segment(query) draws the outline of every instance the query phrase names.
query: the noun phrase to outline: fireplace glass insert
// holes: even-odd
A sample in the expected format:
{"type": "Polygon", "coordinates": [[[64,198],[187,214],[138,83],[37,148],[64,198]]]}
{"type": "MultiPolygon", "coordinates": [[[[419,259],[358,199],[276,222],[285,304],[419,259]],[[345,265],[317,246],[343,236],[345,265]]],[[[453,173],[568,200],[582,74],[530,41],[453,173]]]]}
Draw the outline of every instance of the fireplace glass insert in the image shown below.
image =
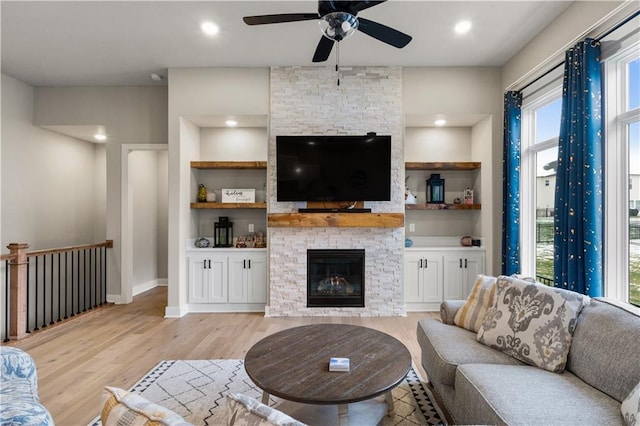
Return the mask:
{"type": "Polygon", "coordinates": [[[364,293],[365,249],[317,249],[307,251],[307,307],[364,307],[364,293]]]}

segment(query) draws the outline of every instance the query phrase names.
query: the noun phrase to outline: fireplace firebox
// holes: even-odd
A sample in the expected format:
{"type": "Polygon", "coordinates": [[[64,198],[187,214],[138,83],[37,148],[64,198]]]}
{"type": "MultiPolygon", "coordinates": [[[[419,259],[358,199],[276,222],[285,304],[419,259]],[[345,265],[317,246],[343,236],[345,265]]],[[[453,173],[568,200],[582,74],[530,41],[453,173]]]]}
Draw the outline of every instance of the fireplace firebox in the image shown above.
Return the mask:
{"type": "Polygon", "coordinates": [[[364,307],[364,301],[365,285],[364,281],[365,261],[365,249],[313,249],[307,251],[307,307],[364,307]]]}

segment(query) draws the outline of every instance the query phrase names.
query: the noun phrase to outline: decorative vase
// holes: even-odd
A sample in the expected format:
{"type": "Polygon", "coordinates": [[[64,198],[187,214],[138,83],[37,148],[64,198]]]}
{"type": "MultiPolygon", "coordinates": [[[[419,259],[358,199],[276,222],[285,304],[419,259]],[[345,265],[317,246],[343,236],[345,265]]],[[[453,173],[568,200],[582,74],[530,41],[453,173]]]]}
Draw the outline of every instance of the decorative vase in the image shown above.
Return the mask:
{"type": "Polygon", "coordinates": [[[194,244],[196,248],[206,248],[210,246],[210,242],[207,238],[201,237],[196,240],[194,244]]]}
{"type": "Polygon", "coordinates": [[[206,202],[207,200],[207,192],[206,188],[203,184],[199,184],[198,190],[197,201],[198,202],[206,202]]]}
{"type": "Polygon", "coordinates": [[[413,243],[413,242],[410,238],[406,237],[408,238],[405,238],[405,247],[412,247],[413,243]]]}

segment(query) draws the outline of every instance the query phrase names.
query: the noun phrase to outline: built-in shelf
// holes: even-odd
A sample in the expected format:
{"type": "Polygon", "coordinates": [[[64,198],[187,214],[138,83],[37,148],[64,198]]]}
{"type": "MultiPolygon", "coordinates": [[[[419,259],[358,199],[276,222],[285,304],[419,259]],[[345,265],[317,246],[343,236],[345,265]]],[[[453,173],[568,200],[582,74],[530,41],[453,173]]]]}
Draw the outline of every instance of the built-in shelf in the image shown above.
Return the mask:
{"type": "Polygon", "coordinates": [[[267,165],[266,161],[191,161],[191,167],[198,169],[266,169],[267,165]]]}
{"type": "Polygon", "coordinates": [[[405,209],[408,210],[481,210],[481,204],[445,204],[423,203],[418,203],[416,204],[405,204],[405,209]]]}
{"type": "Polygon", "coordinates": [[[191,209],[266,209],[267,206],[265,202],[249,203],[229,203],[207,202],[191,202],[191,209]]]}
{"type": "Polygon", "coordinates": [[[404,213],[272,213],[267,216],[268,227],[355,227],[378,228],[399,228],[404,226],[404,213]]]}
{"type": "Polygon", "coordinates": [[[468,170],[477,170],[481,168],[481,162],[405,162],[405,170],[457,170],[461,171],[468,170]]]}

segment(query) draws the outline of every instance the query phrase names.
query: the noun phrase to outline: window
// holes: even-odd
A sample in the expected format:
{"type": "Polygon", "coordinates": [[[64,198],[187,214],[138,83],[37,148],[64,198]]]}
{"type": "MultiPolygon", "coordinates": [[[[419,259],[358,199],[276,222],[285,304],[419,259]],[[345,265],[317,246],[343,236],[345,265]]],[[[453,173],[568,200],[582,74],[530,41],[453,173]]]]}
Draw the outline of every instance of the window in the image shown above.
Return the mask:
{"type": "Polygon", "coordinates": [[[522,169],[521,208],[521,251],[522,273],[529,275],[535,275],[537,280],[549,285],[553,284],[553,263],[554,225],[553,221],[555,194],[555,183],[561,114],[561,82],[555,77],[551,84],[552,88],[542,95],[524,96],[522,112],[522,126],[523,132],[521,158],[522,169]],[[524,243],[527,241],[535,241],[535,245],[524,243]]]}
{"type": "Polygon", "coordinates": [[[606,127],[605,157],[606,161],[605,176],[606,183],[605,204],[605,294],[640,306],[640,217],[637,210],[640,205],[640,43],[631,44],[614,53],[602,52],[609,55],[605,60],[605,95],[606,127]]]}

